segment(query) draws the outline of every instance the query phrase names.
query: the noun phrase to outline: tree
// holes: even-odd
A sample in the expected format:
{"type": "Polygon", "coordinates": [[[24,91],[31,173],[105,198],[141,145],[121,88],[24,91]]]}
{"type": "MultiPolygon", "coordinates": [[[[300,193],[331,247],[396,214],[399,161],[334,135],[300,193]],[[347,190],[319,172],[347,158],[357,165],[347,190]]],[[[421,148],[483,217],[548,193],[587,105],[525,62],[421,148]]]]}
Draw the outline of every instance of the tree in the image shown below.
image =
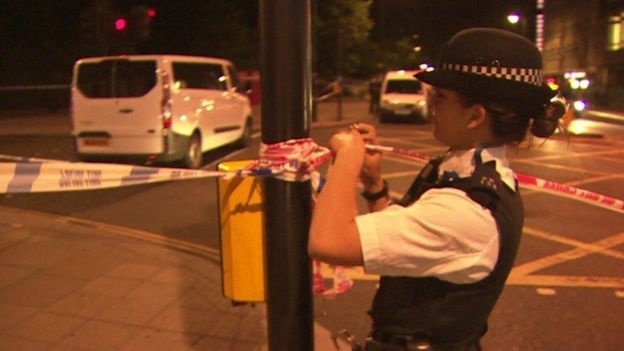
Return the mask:
{"type": "Polygon", "coordinates": [[[368,37],[373,25],[369,15],[369,11],[372,1],[354,0],[318,0],[313,19],[313,29],[315,33],[316,71],[323,77],[330,79],[338,75],[353,75],[360,71],[362,60],[357,53],[359,48],[367,45],[368,37]]]}

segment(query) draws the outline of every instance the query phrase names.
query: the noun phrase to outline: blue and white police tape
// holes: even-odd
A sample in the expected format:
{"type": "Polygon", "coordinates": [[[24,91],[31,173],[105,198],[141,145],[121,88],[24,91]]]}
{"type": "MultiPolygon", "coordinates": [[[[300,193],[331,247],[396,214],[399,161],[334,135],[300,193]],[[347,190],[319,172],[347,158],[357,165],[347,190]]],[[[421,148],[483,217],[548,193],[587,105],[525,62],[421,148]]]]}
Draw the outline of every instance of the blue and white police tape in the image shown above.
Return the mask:
{"type": "Polygon", "coordinates": [[[0,193],[25,193],[91,190],[184,179],[188,179],[225,176],[227,173],[215,171],[194,170],[170,168],[162,168],[126,165],[91,163],[67,162],[5,162],[0,164],[0,193]]]}
{"type": "Polygon", "coordinates": [[[290,181],[303,181],[309,179],[311,172],[331,156],[329,150],[318,145],[311,138],[304,138],[268,145],[262,145],[259,160],[252,161],[244,168],[227,172],[217,171],[195,170],[98,163],[85,163],[5,155],[0,155],[0,159],[15,161],[0,163],[0,193],[24,193],[90,190],[184,179],[218,177],[271,176],[290,181]]]}

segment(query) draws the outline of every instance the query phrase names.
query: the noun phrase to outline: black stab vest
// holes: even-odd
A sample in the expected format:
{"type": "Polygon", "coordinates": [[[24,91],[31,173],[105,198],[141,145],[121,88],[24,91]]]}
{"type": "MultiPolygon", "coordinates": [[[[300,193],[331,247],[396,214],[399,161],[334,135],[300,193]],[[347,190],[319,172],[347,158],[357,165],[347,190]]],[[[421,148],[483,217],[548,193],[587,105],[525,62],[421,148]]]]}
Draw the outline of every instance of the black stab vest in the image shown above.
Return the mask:
{"type": "Polygon", "coordinates": [[[482,336],[487,328],[487,319],[503,289],[506,280],[513,266],[519,245],[523,225],[524,213],[522,202],[518,191],[513,191],[503,184],[496,170],[494,161],[486,163],[478,163],[471,177],[447,182],[438,182],[437,177],[440,160],[436,159],[426,165],[402,201],[410,203],[417,199],[426,191],[433,188],[451,187],[459,189],[467,193],[471,199],[491,211],[498,227],[499,237],[499,252],[497,262],[492,272],[485,278],[477,282],[468,284],[456,284],[444,281],[434,277],[406,277],[382,276],[369,314],[373,317],[373,335],[380,334],[414,335],[428,338],[432,344],[451,344],[482,336]]]}

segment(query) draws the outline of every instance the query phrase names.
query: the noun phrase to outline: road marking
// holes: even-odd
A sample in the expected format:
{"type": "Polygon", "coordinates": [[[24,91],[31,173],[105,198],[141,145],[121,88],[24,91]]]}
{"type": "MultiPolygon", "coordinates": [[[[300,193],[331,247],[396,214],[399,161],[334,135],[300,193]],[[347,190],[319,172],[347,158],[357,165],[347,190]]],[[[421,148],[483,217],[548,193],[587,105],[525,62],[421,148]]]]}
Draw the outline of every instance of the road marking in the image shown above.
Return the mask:
{"type": "MultiPolygon", "coordinates": [[[[600,118],[601,118],[618,122],[624,122],[624,117],[623,117],[618,114],[611,113],[607,112],[597,111],[592,111],[591,114],[600,118]]],[[[587,118],[591,119],[592,117],[591,115],[587,118]]]]}
{"type": "Polygon", "coordinates": [[[620,179],[624,179],[624,174],[612,174],[608,175],[605,175],[588,178],[587,178],[581,180],[573,181],[565,183],[565,185],[576,187],[580,185],[608,180],[620,179]]]}
{"type": "Polygon", "coordinates": [[[610,146],[607,150],[596,151],[578,152],[572,152],[564,154],[560,154],[547,156],[529,157],[522,158],[522,157],[512,159],[512,162],[520,162],[533,163],[537,162],[567,158],[595,157],[595,156],[619,154],[622,151],[618,149],[613,150],[610,146]]]}
{"type": "Polygon", "coordinates": [[[414,177],[418,174],[420,170],[416,170],[418,171],[408,171],[389,173],[384,173],[384,176],[382,176],[386,179],[390,179],[404,177],[410,177],[410,178],[414,177]]]}
{"type": "Polygon", "coordinates": [[[85,225],[89,225],[115,234],[133,238],[152,243],[206,256],[214,260],[220,261],[220,251],[209,247],[180,240],[169,238],[161,234],[157,234],[140,230],[99,222],[78,218],[61,216],[55,221],[64,223],[85,225]]]}
{"type": "MultiPolygon", "coordinates": [[[[395,129],[395,135],[404,135],[407,137],[401,139],[401,140],[405,140],[405,138],[410,138],[414,138],[415,135],[421,137],[426,137],[431,138],[432,136],[432,131],[428,130],[409,130],[407,131],[403,128],[399,127],[398,130],[405,133],[397,133],[395,129]]],[[[393,137],[381,136],[378,138],[388,140],[393,140],[398,139],[397,137],[393,137]]]]}
{"type": "MultiPolygon", "coordinates": [[[[412,166],[420,164],[424,165],[424,163],[419,163],[413,160],[410,160],[400,157],[388,155],[384,155],[384,160],[393,162],[412,166]]],[[[384,174],[384,178],[386,176],[385,172],[384,174]]]]}
{"type": "Polygon", "coordinates": [[[556,290],[549,288],[537,288],[536,291],[539,295],[552,296],[556,295],[556,290]]]}
{"type": "Polygon", "coordinates": [[[440,145],[431,145],[431,143],[426,142],[422,142],[417,139],[394,137],[378,137],[379,142],[384,145],[391,144],[396,144],[410,146],[414,149],[411,151],[417,151],[423,153],[428,153],[426,152],[435,153],[446,152],[448,149],[448,147],[440,145]]]}
{"type": "Polygon", "coordinates": [[[617,163],[624,164],[624,160],[620,159],[622,158],[615,158],[621,155],[614,155],[615,157],[599,156],[594,156],[593,159],[598,159],[606,161],[611,162],[617,163]]]}
{"type": "Polygon", "coordinates": [[[614,277],[561,276],[555,275],[540,275],[531,273],[569,261],[578,259],[591,254],[599,254],[622,260],[624,260],[624,253],[609,248],[617,246],[624,243],[624,232],[600,240],[593,243],[587,243],[528,227],[524,227],[523,231],[525,234],[551,241],[575,247],[575,249],[569,250],[545,257],[514,267],[507,281],[509,285],[565,286],[570,287],[607,288],[624,288],[624,278],[614,277]]]}
{"type": "Polygon", "coordinates": [[[624,278],[602,277],[580,276],[541,275],[535,275],[522,276],[510,276],[506,283],[507,285],[524,286],[546,286],[571,287],[594,288],[615,288],[619,289],[624,288],[624,278]]]}
{"type": "Polygon", "coordinates": [[[615,250],[609,250],[609,248],[624,243],[624,232],[591,244],[586,243],[531,228],[524,228],[524,233],[551,241],[578,247],[575,249],[566,251],[532,261],[515,267],[512,272],[512,275],[523,276],[564,262],[581,258],[590,254],[596,253],[620,259],[624,259],[624,254],[615,250]]]}
{"type": "Polygon", "coordinates": [[[526,163],[540,166],[541,167],[552,169],[585,174],[607,175],[611,175],[613,173],[588,170],[587,169],[568,166],[549,163],[546,163],[542,161],[525,160],[521,163],[526,163]]]}
{"type": "Polygon", "coordinates": [[[0,206],[0,210],[5,211],[10,211],[24,213],[35,216],[41,216],[49,218],[57,222],[62,223],[86,226],[93,228],[101,229],[113,234],[129,237],[156,244],[165,246],[205,256],[216,261],[220,261],[220,251],[209,247],[166,237],[164,235],[152,233],[144,231],[85,219],[67,216],[52,214],[40,211],[26,209],[22,209],[0,206]]]}

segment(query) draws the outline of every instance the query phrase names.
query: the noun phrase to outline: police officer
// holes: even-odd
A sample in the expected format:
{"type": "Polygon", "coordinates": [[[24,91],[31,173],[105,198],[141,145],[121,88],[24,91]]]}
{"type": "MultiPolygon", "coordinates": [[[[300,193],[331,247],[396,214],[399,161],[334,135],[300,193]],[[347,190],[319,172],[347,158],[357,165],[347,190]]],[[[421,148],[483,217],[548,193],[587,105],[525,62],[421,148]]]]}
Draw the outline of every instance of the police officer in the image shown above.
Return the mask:
{"type": "Polygon", "coordinates": [[[308,248],[312,257],[333,264],[363,266],[368,273],[381,275],[380,282],[370,313],[373,323],[366,350],[405,350],[430,349],[435,351],[480,350],[480,340],[487,330],[487,319],[502,291],[516,255],[522,230],[524,214],[518,187],[505,150],[523,141],[529,132],[538,137],[548,137],[555,131],[562,110],[551,108],[551,99],[557,94],[542,82],[542,62],[539,50],[527,39],[511,32],[488,28],[472,28],[457,33],[444,46],[436,70],[418,73],[415,77],[432,86],[431,106],[434,137],[449,148],[446,153],[425,166],[401,201],[395,204],[389,200],[387,183],[381,176],[380,153],[365,150],[365,143],[377,144],[375,127],[364,124],[356,125],[349,131],[336,134],[329,143],[335,158],[327,173],[327,182],[314,210],[308,248]],[[362,184],[370,213],[358,215],[356,203],[357,181],[362,184]]]}

